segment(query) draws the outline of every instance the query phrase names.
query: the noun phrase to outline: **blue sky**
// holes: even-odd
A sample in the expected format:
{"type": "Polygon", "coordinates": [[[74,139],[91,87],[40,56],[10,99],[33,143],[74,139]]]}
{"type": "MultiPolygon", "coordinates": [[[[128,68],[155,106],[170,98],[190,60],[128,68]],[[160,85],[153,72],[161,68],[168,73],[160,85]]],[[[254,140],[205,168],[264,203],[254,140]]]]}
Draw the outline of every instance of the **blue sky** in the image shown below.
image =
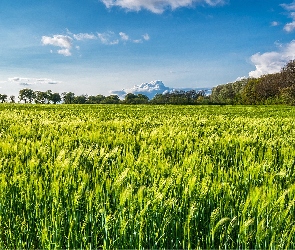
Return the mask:
{"type": "Polygon", "coordinates": [[[28,87],[38,91],[50,89],[57,92],[72,91],[77,94],[95,95],[100,94],[108,95],[111,90],[133,89],[133,86],[159,79],[167,86],[173,88],[189,88],[210,87],[236,80],[239,77],[258,76],[279,71],[282,66],[295,57],[295,1],[262,0],[103,0],[2,0],[0,4],[0,93],[17,96],[20,89],[28,87]]]}

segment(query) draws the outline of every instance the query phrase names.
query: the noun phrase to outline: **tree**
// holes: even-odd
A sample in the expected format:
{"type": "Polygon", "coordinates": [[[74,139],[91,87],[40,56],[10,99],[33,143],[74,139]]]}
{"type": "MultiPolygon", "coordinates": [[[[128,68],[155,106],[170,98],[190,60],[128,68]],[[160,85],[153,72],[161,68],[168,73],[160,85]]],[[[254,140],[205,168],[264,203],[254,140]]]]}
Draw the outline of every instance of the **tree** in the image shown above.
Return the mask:
{"type": "Polygon", "coordinates": [[[168,92],[161,94],[156,94],[154,97],[150,102],[150,103],[155,104],[177,104],[181,105],[192,104],[199,104],[201,100],[205,99],[205,91],[201,90],[200,91],[192,90],[187,91],[181,90],[177,90],[169,92],[168,92]]]}
{"type": "Polygon", "coordinates": [[[280,87],[283,88],[289,87],[295,85],[295,60],[291,60],[281,71],[280,87]]]}
{"type": "Polygon", "coordinates": [[[45,104],[47,99],[47,95],[46,92],[39,91],[35,91],[35,103],[39,104],[42,103],[40,104],[45,104]]]}
{"type": "Polygon", "coordinates": [[[98,104],[102,103],[105,99],[106,97],[102,95],[99,95],[95,96],[89,96],[87,99],[86,103],[89,104],[98,104]]]}
{"type": "Polygon", "coordinates": [[[16,96],[12,95],[8,98],[10,99],[10,103],[15,103],[15,97],[16,96]]]}
{"type": "Polygon", "coordinates": [[[282,103],[291,105],[295,105],[295,85],[291,86],[285,88],[282,88],[280,91],[280,99],[282,102],[282,103]]]}
{"type": "Polygon", "coordinates": [[[73,103],[78,104],[85,104],[87,100],[87,95],[82,95],[74,97],[73,102],[73,103]]]}
{"type": "Polygon", "coordinates": [[[167,97],[167,95],[161,94],[157,94],[152,98],[151,103],[154,104],[164,104],[168,102],[167,97]]]}
{"type": "Polygon", "coordinates": [[[62,97],[65,104],[72,104],[74,100],[75,96],[75,94],[71,92],[64,92],[63,94],[62,92],[62,97]]]}
{"type": "Polygon", "coordinates": [[[53,94],[51,90],[47,90],[45,93],[45,100],[47,104],[50,104],[51,100],[53,94]]]}
{"type": "Polygon", "coordinates": [[[243,103],[242,94],[245,88],[250,80],[249,78],[245,79],[244,79],[217,86],[212,89],[212,93],[210,97],[210,98],[213,103],[220,104],[241,104],[243,103]]]}
{"type": "Polygon", "coordinates": [[[130,104],[131,103],[135,103],[134,99],[135,101],[136,97],[138,96],[132,93],[127,93],[129,94],[126,94],[124,101],[124,103],[130,104]]]}
{"type": "Polygon", "coordinates": [[[7,97],[9,97],[5,94],[0,94],[0,99],[2,104],[3,103],[7,101],[7,97]]]}
{"type": "Polygon", "coordinates": [[[111,96],[107,96],[102,103],[109,104],[118,104],[120,101],[119,97],[116,95],[109,95],[111,96]]]}
{"type": "Polygon", "coordinates": [[[53,93],[52,95],[51,93],[50,100],[50,101],[54,102],[52,103],[55,104],[61,102],[62,98],[61,100],[61,97],[59,93],[53,93]]]}
{"type": "Polygon", "coordinates": [[[146,95],[140,94],[136,94],[138,95],[131,93],[129,93],[125,96],[124,103],[129,104],[147,104],[149,100],[149,99],[146,95]]]}
{"type": "Polygon", "coordinates": [[[35,92],[31,89],[25,88],[27,89],[23,89],[19,91],[19,99],[20,101],[24,101],[26,103],[32,103],[33,99],[34,101],[35,96],[35,92]]]}
{"type": "Polygon", "coordinates": [[[146,104],[150,101],[149,100],[148,96],[147,96],[143,94],[138,94],[137,96],[137,100],[139,104],[146,104]]]}
{"type": "Polygon", "coordinates": [[[95,96],[96,100],[96,103],[103,103],[103,101],[107,98],[103,95],[97,95],[95,96]]]}

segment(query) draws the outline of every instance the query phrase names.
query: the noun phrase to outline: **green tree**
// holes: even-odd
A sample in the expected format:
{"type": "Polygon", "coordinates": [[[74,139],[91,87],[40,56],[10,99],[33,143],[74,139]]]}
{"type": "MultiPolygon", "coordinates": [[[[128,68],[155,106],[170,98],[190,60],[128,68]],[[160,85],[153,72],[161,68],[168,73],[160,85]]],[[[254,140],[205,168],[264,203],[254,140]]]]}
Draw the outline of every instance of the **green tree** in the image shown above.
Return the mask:
{"type": "Polygon", "coordinates": [[[102,95],[98,95],[96,96],[88,96],[86,103],[89,104],[98,104],[102,103],[105,99],[106,97],[102,95]]]}
{"type": "Polygon", "coordinates": [[[291,85],[293,86],[286,87],[281,89],[280,92],[280,98],[282,102],[282,103],[291,105],[295,105],[295,85],[291,85]]]}
{"type": "Polygon", "coordinates": [[[78,104],[85,104],[87,100],[87,95],[78,95],[80,96],[75,96],[73,102],[73,103],[78,104]]]}
{"type": "Polygon", "coordinates": [[[46,92],[39,91],[35,91],[35,103],[39,104],[42,103],[40,104],[45,104],[48,99],[48,96],[46,92]]]}
{"type": "Polygon", "coordinates": [[[24,101],[26,103],[32,103],[35,97],[35,92],[31,89],[25,88],[27,89],[23,89],[19,91],[19,99],[20,101],[24,101]]]}
{"type": "Polygon", "coordinates": [[[75,94],[71,92],[65,92],[63,93],[62,94],[62,98],[65,104],[72,104],[74,100],[75,96],[75,94]]]}
{"type": "Polygon", "coordinates": [[[119,97],[116,95],[109,95],[111,96],[107,96],[102,103],[109,104],[118,104],[120,101],[119,97]]]}
{"type": "Polygon", "coordinates": [[[45,99],[47,104],[50,104],[52,97],[53,94],[51,90],[47,90],[45,93],[45,99]]]}
{"type": "Polygon", "coordinates": [[[166,104],[168,101],[167,95],[161,94],[157,93],[159,94],[157,94],[152,98],[151,103],[154,104],[166,104]]]}
{"type": "Polygon", "coordinates": [[[137,95],[138,101],[138,103],[142,104],[146,104],[150,101],[149,100],[148,96],[147,96],[143,94],[139,94],[137,95]]]}
{"type": "Polygon", "coordinates": [[[220,104],[233,104],[234,102],[235,97],[235,93],[231,82],[227,84],[219,85],[218,86],[213,88],[212,90],[211,99],[213,103],[220,104]]]}
{"type": "Polygon", "coordinates": [[[10,103],[15,103],[15,97],[16,96],[12,95],[8,98],[10,99],[10,103]]]}
{"type": "Polygon", "coordinates": [[[52,93],[50,97],[50,101],[54,103],[52,104],[55,104],[61,102],[62,98],[61,100],[61,97],[59,93],[52,93]]]}
{"type": "Polygon", "coordinates": [[[146,95],[140,94],[136,94],[138,95],[131,93],[129,93],[125,96],[124,103],[129,104],[147,104],[149,100],[149,99],[146,95]]]}
{"type": "Polygon", "coordinates": [[[5,103],[7,100],[8,96],[5,94],[0,94],[0,97],[1,103],[5,103]]]}
{"type": "Polygon", "coordinates": [[[258,104],[258,100],[257,95],[256,88],[259,84],[260,82],[260,78],[250,78],[247,83],[247,84],[243,90],[241,96],[242,96],[242,100],[243,104],[258,104]]]}

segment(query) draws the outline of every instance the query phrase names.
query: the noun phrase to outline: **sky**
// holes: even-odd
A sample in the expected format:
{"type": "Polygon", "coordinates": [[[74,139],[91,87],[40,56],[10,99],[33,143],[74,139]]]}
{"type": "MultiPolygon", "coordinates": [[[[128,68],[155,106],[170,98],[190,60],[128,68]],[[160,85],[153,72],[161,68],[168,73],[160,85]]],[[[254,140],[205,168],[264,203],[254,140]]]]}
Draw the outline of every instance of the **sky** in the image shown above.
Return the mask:
{"type": "Polygon", "coordinates": [[[208,88],[234,81],[240,77],[258,77],[263,74],[278,72],[290,60],[295,59],[295,1],[287,0],[83,0],[0,0],[0,93],[17,96],[20,89],[27,88],[44,91],[49,89],[59,93],[71,91],[78,95],[83,94],[94,95],[101,94],[108,95],[117,91],[137,89],[141,86],[154,86],[150,82],[161,82],[168,88],[208,88]]]}

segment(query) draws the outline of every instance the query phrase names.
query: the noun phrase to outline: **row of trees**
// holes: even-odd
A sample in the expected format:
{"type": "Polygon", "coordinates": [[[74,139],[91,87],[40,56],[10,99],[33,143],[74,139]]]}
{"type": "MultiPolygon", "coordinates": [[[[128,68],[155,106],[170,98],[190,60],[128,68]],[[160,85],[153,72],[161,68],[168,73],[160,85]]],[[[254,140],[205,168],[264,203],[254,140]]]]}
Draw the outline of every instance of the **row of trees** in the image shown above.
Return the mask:
{"type": "MultiPolygon", "coordinates": [[[[45,104],[49,104],[51,103],[56,104],[62,102],[66,104],[98,104],[102,103],[115,104],[120,102],[119,96],[115,95],[111,95],[106,97],[102,95],[93,96],[81,95],[77,96],[72,92],[65,92],[61,94],[57,93],[52,93],[51,89],[44,92],[42,91],[34,91],[31,89],[26,88],[19,91],[19,101],[21,102],[28,103],[45,104]]],[[[0,99],[1,101],[1,97],[0,95],[0,99]]]]}
{"type": "Polygon", "coordinates": [[[154,98],[151,101],[152,104],[184,104],[188,105],[199,104],[204,104],[209,102],[209,98],[210,97],[206,96],[205,91],[198,91],[192,90],[188,91],[176,90],[177,91],[167,92],[163,94],[156,94],[154,98]]]}
{"type": "MultiPolygon", "coordinates": [[[[18,98],[20,102],[42,104],[58,103],[62,102],[66,104],[147,104],[191,104],[189,105],[198,104],[286,104],[295,105],[295,60],[291,60],[279,73],[264,75],[258,78],[248,78],[214,87],[210,96],[207,96],[204,91],[197,91],[193,90],[187,91],[178,90],[161,94],[157,94],[150,100],[146,95],[129,93],[126,95],[124,100],[120,100],[117,95],[112,95],[108,96],[100,95],[93,96],[83,95],[76,96],[73,92],[65,92],[60,95],[59,93],[54,93],[50,90],[44,91],[34,91],[28,88],[20,90],[18,98]]],[[[6,94],[0,94],[0,103],[8,102],[15,103],[15,96],[8,97],[6,94]]]]}
{"type": "MultiPolygon", "coordinates": [[[[132,104],[197,104],[202,102],[206,99],[209,100],[209,97],[206,96],[204,91],[197,91],[193,90],[187,91],[175,91],[169,92],[162,94],[157,94],[154,98],[150,100],[146,95],[142,94],[137,94],[129,93],[125,96],[124,100],[120,100],[120,98],[116,95],[112,95],[108,96],[100,95],[93,96],[83,95],[76,96],[73,92],[65,92],[61,94],[57,93],[54,93],[50,90],[44,91],[35,91],[31,89],[26,88],[19,91],[19,101],[25,103],[48,104],[52,103],[55,104],[61,102],[65,104],[132,104]]],[[[0,103],[8,102],[15,103],[15,96],[10,96],[8,101],[8,95],[0,95],[0,103]]]]}
{"type": "Polygon", "coordinates": [[[249,78],[238,81],[231,83],[220,85],[212,89],[212,93],[210,97],[211,102],[217,104],[286,104],[295,105],[295,60],[288,63],[279,73],[271,74],[264,75],[258,78],[249,78]]]}

